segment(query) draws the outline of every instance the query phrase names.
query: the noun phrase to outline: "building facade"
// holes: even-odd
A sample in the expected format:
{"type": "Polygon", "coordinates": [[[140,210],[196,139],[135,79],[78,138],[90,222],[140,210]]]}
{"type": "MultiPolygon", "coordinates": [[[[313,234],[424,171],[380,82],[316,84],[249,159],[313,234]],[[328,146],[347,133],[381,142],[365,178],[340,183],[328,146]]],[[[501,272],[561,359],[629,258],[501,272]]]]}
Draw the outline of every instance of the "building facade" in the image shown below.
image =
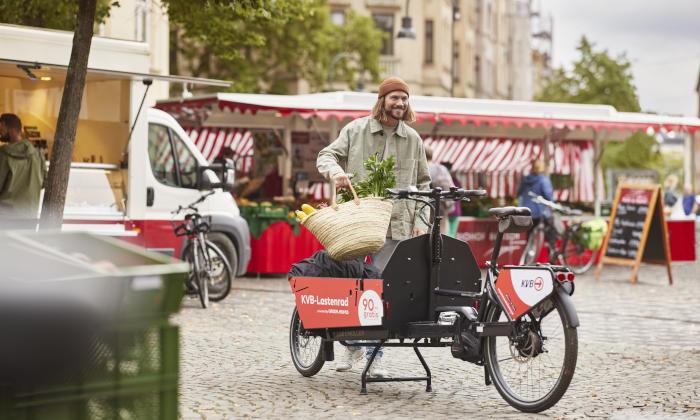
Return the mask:
{"type": "MultiPolygon", "coordinates": [[[[164,75],[169,75],[169,36],[170,32],[167,12],[159,0],[119,0],[119,7],[111,7],[109,17],[97,29],[95,35],[103,37],[142,42],[148,44],[149,56],[149,73],[164,75]]],[[[150,90],[148,98],[152,105],[157,99],[164,99],[169,97],[169,82],[155,81],[150,90]]]]}
{"type": "MultiPolygon", "coordinates": [[[[533,72],[541,66],[533,67],[533,52],[531,38],[531,9],[530,0],[423,0],[419,1],[391,0],[329,0],[333,22],[342,24],[349,10],[373,18],[377,26],[388,34],[383,44],[380,61],[382,72],[381,76],[396,75],[407,81],[414,93],[424,95],[526,100],[532,99],[535,83],[538,79],[533,72]],[[415,39],[398,37],[404,17],[409,17],[416,35],[415,39]]],[[[368,83],[365,90],[375,90],[376,86],[368,83]]]]}

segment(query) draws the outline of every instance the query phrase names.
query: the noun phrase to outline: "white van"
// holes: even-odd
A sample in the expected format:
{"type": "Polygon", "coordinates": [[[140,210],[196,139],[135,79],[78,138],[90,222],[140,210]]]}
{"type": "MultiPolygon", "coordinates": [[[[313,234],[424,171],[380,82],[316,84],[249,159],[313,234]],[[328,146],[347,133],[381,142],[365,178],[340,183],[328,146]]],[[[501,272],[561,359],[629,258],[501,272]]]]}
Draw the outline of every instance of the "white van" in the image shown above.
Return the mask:
{"type": "MultiPolygon", "coordinates": [[[[174,235],[173,224],[183,219],[182,215],[175,216],[171,213],[179,206],[188,204],[198,199],[201,193],[197,187],[197,175],[208,163],[173,117],[162,111],[152,108],[147,110],[148,134],[142,139],[132,138],[128,148],[129,153],[128,166],[100,163],[72,163],[64,212],[64,230],[79,230],[118,237],[151,250],[181,258],[184,247],[183,239],[174,235]]],[[[236,275],[244,275],[250,256],[250,240],[248,226],[242,217],[230,193],[219,189],[198,206],[200,213],[211,218],[211,231],[208,236],[227,256],[236,275]]]]}

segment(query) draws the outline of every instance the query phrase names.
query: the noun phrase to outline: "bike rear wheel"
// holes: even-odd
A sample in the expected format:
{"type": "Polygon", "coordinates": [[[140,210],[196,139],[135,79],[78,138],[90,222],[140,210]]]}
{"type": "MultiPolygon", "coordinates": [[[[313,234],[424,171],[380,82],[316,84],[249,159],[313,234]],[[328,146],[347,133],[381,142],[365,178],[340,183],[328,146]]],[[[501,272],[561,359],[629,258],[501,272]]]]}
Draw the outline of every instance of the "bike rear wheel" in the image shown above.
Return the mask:
{"type": "Polygon", "coordinates": [[[289,337],[290,348],[293,364],[300,374],[306,377],[312,376],[319,372],[324,364],[322,349],[322,341],[321,337],[311,335],[304,329],[295,306],[291,321],[289,337]]]}
{"type": "MultiPolygon", "coordinates": [[[[558,300],[553,299],[554,309],[538,320],[526,315],[514,323],[515,337],[499,336],[486,337],[484,344],[484,356],[490,377],[499,394],[513,407],[524,412],[541,412],[556,404],[566,391],[572,379],[576,365],[578,344],[576,327],[566,326],[562,307],[558,300]]],[[[507,317],[497,305],[491,305],[486,317],[486,322],[508,322],[507,317]]]]}

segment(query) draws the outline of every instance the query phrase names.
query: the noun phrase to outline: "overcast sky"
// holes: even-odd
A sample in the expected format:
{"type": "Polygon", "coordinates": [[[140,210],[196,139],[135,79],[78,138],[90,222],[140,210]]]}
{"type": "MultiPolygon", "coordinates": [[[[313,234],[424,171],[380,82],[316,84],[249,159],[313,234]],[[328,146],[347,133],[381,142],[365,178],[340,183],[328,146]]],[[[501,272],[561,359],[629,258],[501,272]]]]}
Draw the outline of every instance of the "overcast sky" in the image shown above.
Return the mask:
{"type": "Polygon", "coordinates": [[[634,81],[643,111],[690,116],[698,116],[698,100],[696,88],[700,71],[700,0],[533,0],[534,7],[539,4],[544,16],[551,14],[553,18],[553,61],[555,66],[568,65],[579,56],[575,48],[583,33],[596,45],[596,49],[607,49],[613,57],[625,51],[632,64],[634,81]]]}

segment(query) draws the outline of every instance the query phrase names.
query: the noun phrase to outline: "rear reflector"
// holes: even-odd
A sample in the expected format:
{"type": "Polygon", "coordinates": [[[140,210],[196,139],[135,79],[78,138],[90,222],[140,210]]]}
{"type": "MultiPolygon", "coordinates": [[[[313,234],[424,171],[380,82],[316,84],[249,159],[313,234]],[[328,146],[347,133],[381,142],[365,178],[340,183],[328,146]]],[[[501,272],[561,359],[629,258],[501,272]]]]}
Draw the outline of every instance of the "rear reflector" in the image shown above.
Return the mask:
{"type": "Polygon", "coordinates": [[[575,277],[574,273],[570,272],[567,275],[567,280],[570,281],[574,281],[575,277]]]}
{"type": "Polygon", "coordinates": [[[567,277],[566,278],[566,273],[560,272],[556,274],[557,280],[561,282],[566,281],[567,277]]]}

